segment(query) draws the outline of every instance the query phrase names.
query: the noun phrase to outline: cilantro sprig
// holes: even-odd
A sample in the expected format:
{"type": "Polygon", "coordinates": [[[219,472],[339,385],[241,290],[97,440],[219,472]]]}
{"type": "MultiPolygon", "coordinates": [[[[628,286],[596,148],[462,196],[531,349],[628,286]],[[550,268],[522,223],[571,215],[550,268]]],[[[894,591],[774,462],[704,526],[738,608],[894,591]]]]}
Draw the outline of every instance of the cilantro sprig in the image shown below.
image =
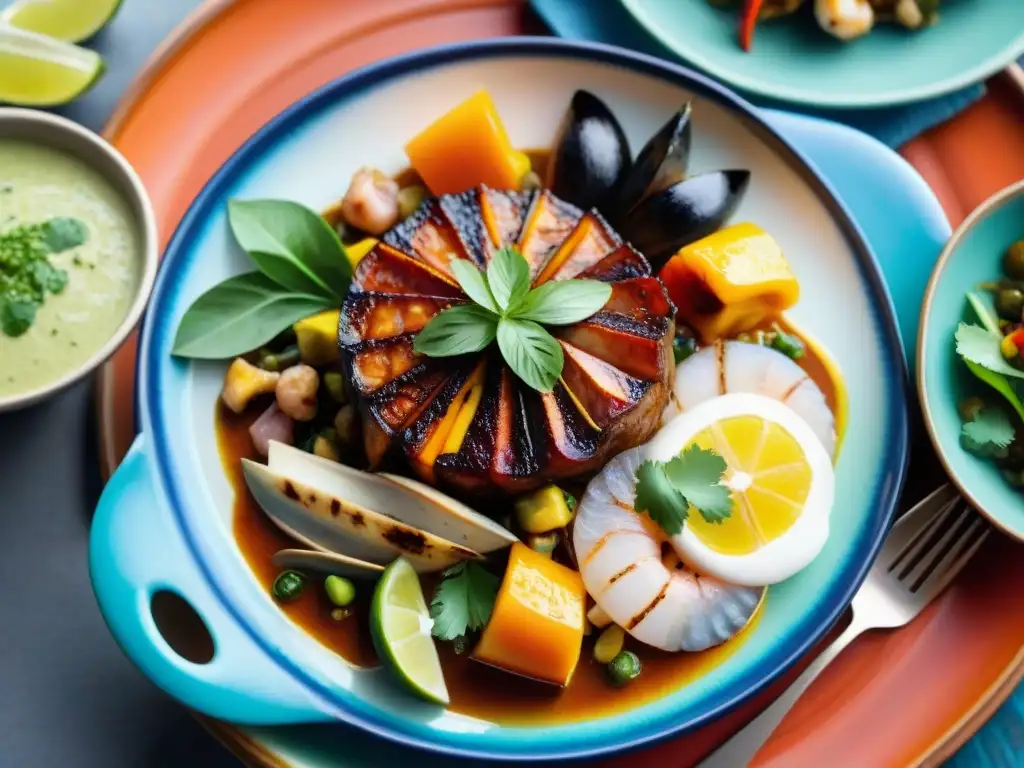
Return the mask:
{"type": "Polygon", "coordinates": [[[733,503],[729,489],[720,483],[728,466],[724,459],[714,451],[692,444],[678,456],[666,462],[649,460],[641,463],[637,470],[634,507],[639,512],[645,512],[670,536],[679,535],[692,505],[708,523],[720,524],[731,515],[733,503]]]}
{"type": "Polygon", "coordinates": [[[440,640],[457,641],[464,646],[466,633],[482,629],[490,617],[497,595],[500,583],[499,577],[477,563],[463,562],[452,566],[444,571],[443,579],[437,587],[429,609],[433,622],[432,634],[440,640]]]}
{"type": "Polygon", "coordinates": [[[981,322],[982,326],[960,323],[955,335],[956,351],[974,376],[1001,394],[1023,420],[1024,406],[1012,382],[1024,377],[1024,372],[1015,368],[1003,358],[1000,348],[1002,337],[997,321],[981,296],[975,293],[967,293],[967,300],[981,322]]]}
{"type": "Polygon", "coordinates": [[[963,424],[960,438],[962,446],[971,453],[988,458],[1005,458],[1008,454],[1008,448],[1015,438],[1015,430],[1009,419],[1001,409],[993,407],[984,407],[969,421],[963,424]]]}
{"type": "Polygon", "coordinates": [[[451,263],[452,271],[461,288],[473,303],[454,306],[436,315],[415,338],[414,351],[430,357],[452,356],[481,351],[496,340],[501,354],[513,372],[529,386],[541,392],[551,392],[562,372],[564,358],[561,346],[543,325],[566,325],[581,321],[597,312],[611,296],[611,286],[595,280],[570,280],[550,281],[532,290],[528,264],[517,250],[507,247],[495,252],[484,273],[466,259],[454,259],[451,263]]]}

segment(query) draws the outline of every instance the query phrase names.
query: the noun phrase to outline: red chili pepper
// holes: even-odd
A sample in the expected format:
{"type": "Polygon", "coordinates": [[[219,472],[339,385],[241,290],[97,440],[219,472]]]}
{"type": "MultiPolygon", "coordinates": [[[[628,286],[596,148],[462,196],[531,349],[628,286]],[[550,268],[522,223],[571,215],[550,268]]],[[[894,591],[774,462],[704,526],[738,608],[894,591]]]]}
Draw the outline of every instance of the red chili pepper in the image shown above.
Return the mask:
{"type": "Polygon", "coordinates": [[[764,0],[745,0],[745,4],[741,13],[739,27],[739,41],[742,48],[747,53],[751,49],[754,31],[764,0]]]}
{"type": "Polygon", "coordinates": [[[1024,326],[1010,333],[1008,338],[1020,349],[1024,349],[1024,326]]]}

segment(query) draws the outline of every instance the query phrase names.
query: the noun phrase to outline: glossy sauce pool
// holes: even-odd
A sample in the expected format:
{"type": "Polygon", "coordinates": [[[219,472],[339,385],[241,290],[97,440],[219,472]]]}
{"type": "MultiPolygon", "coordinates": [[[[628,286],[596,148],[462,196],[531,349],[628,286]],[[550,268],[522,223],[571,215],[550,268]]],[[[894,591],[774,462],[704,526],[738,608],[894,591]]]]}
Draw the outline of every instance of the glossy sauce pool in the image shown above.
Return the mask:
{"type": "MultiPolygon", "coordinates": [[[[727,659],[744,642],[757,623],[758,613],[749,627],[724,645],[699,653],[665,653],[627,639],[626,648],[636,652],[644,665],[642,675],[623,689],[614,689],[605,682],[605,666],[593,661],[592,650],[598,631],[585,638],[580,660],[571,683],[564,689],[529,681],[454,654],[450,643],[438,643],[453,711],[508,725],[536,725],[585,720],[617,713],[663,697],[692,682],[727,659]]],[[[218,405],[216,420],[220,454],[226,474],[235,490],[234,531],[239,547],[260,583],[269,591],[279,569],[270,562],[275,551],[296,546],[292,540],[277,529],[256,504],[244,483],[240,458],[256,458],[247,430],[261,410],[259,406],[238,417],[218,405]]],[[[367,625],[368,588],[360,584],[356,609],[350,617],[339,622],[330,618],[331,607],[314,575],[297,601],[281,606],[288,616],[321,643],[359,667],[377,664],[367,625]]],[[[811,342],[799,364],[822,389],[831,408],[837,415],[837,429],[842,434],[844,397],[834,368],[811,342]]],[[[426,585],[428,600],[434,589],[426,585]]],[[[796,330],[783,321],[783,328],[796,330]]]]}

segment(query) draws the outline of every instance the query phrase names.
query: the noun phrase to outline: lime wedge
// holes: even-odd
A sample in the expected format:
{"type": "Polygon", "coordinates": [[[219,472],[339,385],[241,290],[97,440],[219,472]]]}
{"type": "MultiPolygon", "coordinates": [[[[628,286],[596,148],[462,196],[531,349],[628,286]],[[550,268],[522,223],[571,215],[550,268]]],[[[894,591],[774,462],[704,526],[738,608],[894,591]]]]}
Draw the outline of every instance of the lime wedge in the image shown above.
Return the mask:
{"type": "Polygon", "coordinates": [[[67,103],[86,91],[97,81],[104,71],[103,60],[99,55],[89,50],[42,35],[7,26],[0,25],[0,101],[25,106],[52,106],[67,103]]]}
{"type": "Polygon", "coordinates": [[[407,560],[399,558],[387,566],[376,586],[372,600],[370,616],[370,628],[375,648],[384,665],[392,671],[397,679],[414,693],[431,702],[448,705],[449,698],[436,648],[431,633],[432,622],[416,572],[407,560]]]}
{"type": "Polygon", "coordinates": [[[39,33],[68,42],[77,43],[91,38],[111,20],[121,6],[122,0],[17,0],[0,14],[0,21],[21,29],[39,33]]]}

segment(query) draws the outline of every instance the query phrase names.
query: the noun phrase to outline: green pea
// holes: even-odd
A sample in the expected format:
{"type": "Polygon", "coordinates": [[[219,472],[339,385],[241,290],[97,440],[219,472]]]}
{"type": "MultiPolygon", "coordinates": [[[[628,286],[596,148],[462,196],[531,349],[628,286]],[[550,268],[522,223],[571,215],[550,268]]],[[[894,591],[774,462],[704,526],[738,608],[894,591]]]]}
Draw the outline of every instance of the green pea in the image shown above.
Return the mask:
{"type": "Polygon", "coordinates": [[[303,592],[305,585],[305,577],[299,572],[289,570],[281,573],[275,580],[272,589],[273,597],[280,602],[291,602],[297,599],[303,592]]]}
{"type": "Polygon", "coordinates": [[[1004,255],[1003,262],[1003,267],[1004,271],[1009,277],[1017,279],[1024,279],[1024,240],[1019,240],[1008,247],[1004,255]]]}
{"type": "Polygon", "coordinates": [[[997,312],[1000,316],[1009,320],[1020,321],[1022,316],[1022,310],[1024,310],[1024,292],[1014,288],[1002,289],[996,294],[995,307],[997,312]]]}
{"type": "Polygon", "coordinates": [[[330,575],[325,578],[324,586],[328,599],[335,605],[342,608],[346,607],[354,600],[356,593],[354,584],[349,579],[334,575],[330,575]]]}
{"type": "Polygon", "coordinates": [[[614,657],[607,667],[607,676],[610,683],[616,687],[623,687],[640,675],[642,668],[640,660],[634,652],[624,650],[614,657]]]}
{"type": "Polygon", "coordinates": [[[677,365],[687,359],[697,351],[697,343],[695,339],[691,337],[681,336],[676,336],[673,341],[673,350],[674,360],[677,365]]]}
{"type": "Polygon", "coordinates": [[[295,365],[300,361],[300,356],[298,347],[294,345],[288,347],[279,353],[274,353],[267,350],[261,350],[261,354],[258,364],[259,367],[269,371],[279,372],[295,365]]]}
{"type": "Polygon", "coordinates": [[[775,332],[769,346],[794,360],[798,359],[803,356],[805,349],[803,342],[797,337],[779,330],[775,332]]]}

